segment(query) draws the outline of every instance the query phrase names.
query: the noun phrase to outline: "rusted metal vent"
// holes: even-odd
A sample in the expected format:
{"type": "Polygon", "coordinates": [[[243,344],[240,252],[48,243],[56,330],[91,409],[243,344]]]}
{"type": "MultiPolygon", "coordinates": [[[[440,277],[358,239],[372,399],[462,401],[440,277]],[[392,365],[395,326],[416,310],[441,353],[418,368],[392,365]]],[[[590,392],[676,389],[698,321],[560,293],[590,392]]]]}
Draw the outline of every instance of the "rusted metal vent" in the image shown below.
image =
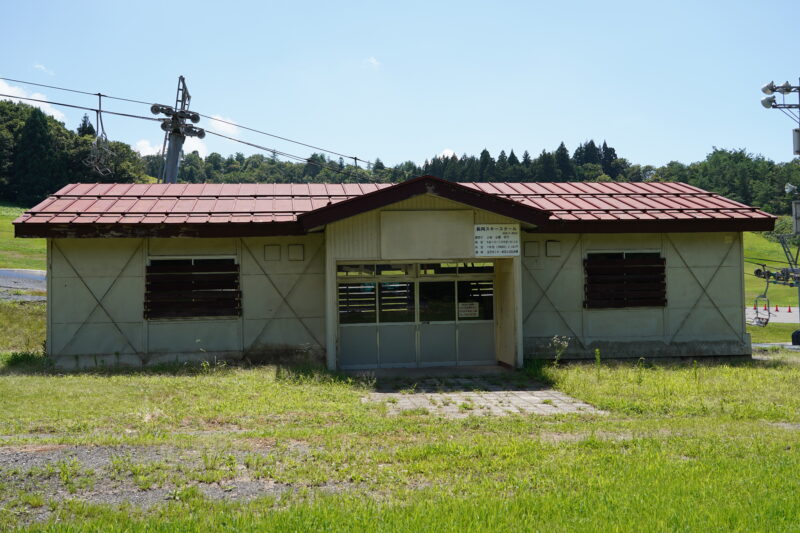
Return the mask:
{"type": "Polygon", "coordinates": [[[151,260],[146,271],[146,287],[144,313],[145,319],[164,318],[224,316],[241,316],[241,294],[239,282],[239,265],[232,259],[204,259],[182,258],[151,260]]]}
{"type": "Polygon", "coordinates": [[[584,261],[584,268],[586,277],[584,307],[592,309],[603,308],[656,307],[666,307],[665,259],[659,256],[659,253],[639,253],[624,252],[620,253],[590,253],[584,261]]]}

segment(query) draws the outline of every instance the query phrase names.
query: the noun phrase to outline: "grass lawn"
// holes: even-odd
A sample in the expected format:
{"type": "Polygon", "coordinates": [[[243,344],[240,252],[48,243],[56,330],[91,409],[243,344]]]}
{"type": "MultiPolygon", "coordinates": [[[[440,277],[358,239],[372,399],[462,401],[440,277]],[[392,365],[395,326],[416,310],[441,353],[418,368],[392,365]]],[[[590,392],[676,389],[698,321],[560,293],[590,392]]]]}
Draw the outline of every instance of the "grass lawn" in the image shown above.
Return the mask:
{"type": "Polygon", "coordinates": [[[0,335],[0,353],[17,351],[28,352],[40,350],[46,334],[46,305],[42,302],[13,302],[0,300],[0,323],[3,329],[0,335]]]}
{"type": "Polygon", "coordinates": [[[46,243],[45,239],[14,238],[14,231],[12,222],[23,213],[25,209],[6,203],[0,203],[0,268],[15,268],[44,270],[46,266],[46,243]]]}
{"type": "MultiPolygon", "coordinates": [[[[37,531],[472,531],[476,530],[623,531],[797,531],[800,512],[800,357],[778,354],[770,360],[731,364],[585,364],[533,366],[498,382],[511,388],[539,380],[604,410],[606,414],[479,416],[448,420],[420,410],[390,417],[386,405],[360,401],[375,385],[370,379],[354,379],[311,367],[203,365],[155,369],[60,374],[49,369],[35,352],[0,355],[0,531],[17,527],[37,531]],[[255,498],[241,492],[256,483],[263,491],[255,498]],[[115,502],[114,495],[125,493],[134,503],[115,502]]],[[[41,321],[41,304],[7,304],[2,324],[41,321]]],[[[38,345],[40,330],[32,326],[14,329],[2,348],[10,352],[38,345]]]]}
{"type": "Polygon", "coordinates": [[[791,342],[791,334],[800,328],[800,324],[787,324],[770,322],[766,327],[747,326],[747,330],[751,337],[752,343],[768,343],[791,342]]]}
{"type": "MultiPolygon", "coordinates": [[[[386,405],[361,401],[375,386],[374,381],[332,374],[311,366],[178,366],[138,371],[55,372],[38,353],[44,337],[44,303],[0,303],[0,531],[17,528],[35,531],[477,531],[797,531],[800,519],[800,356],[792,352],[765,352],[765,359],[735,363],[622,363],[535,365],[497,381],[508,389],[540,381],[603,410],[605,414],[478,416],[449,420],[420,409],[390,416],[386,405]]],[[[43,241],[10,238],[10,222],[20,210],[0,206],[0,267],[44,268],[43,241]]],[[[772,323],[766,328],[748,328],[755,342],[786,342],[797,325],[772,323]]],[[[755,234],[745,235],[746,256],[782,258],[780,247],[755,234]]],[[[782,306],[796,302],[796,290],[772,286],[770,299],[782,306]]],[[[748,301],[762,290],[746,275],[748,301]]],[[[413,382],[405,390],[415,395],[413,382]]]]}

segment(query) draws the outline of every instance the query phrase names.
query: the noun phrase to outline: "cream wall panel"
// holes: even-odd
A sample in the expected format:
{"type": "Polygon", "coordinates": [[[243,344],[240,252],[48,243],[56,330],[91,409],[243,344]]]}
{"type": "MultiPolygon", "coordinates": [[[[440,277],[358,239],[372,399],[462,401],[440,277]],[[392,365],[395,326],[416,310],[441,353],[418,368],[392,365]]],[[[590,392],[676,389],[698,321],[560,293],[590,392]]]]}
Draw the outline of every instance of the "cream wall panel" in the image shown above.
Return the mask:
{"type": "Polygon", "coordinates": [[[742,307],[733,307],[721,308],[721,315],[716,309],[708,308],[696,308],[685,321],[688,310],[680,309],[668,311],[670,329],[668,337],[676,342],[730,340],[738,340],[741,336],[741,332],[737,332],[737,326],[742,307]],[[734,329],[732,330],[723,317],[727,318],[734,329]],[[680,325],[680,331],[675,332],[680,325]]]}
{"type": "Polygon", "coordinates": [[[582,312],[578,311],[561,311],[560,315],[552,310],[549,309],[541,311],[535,311],[529,315],[523,326],[525,336],[536,337],[552,337],[556,335],[560,335],[572,337],[581,336],[581,325],[583,318],[582,312]]]}
{"type": "Polygon", "coordinates": [[[638,308],[632,309],[586,310],[585,315],[586,328],[584,334],[594,340],[613,340],[623,338],[629,339],[644,338],[662,338],[664,334],[663,321],[664,312],[662,308],[638,308]]]}
{"type": "Polygon", "coordinates": [[[57,357],[76,355],[109,354],[128,354],[145,351],[142,341],[142,325],[140,321],[136,323],[118,323],[116,328],[112,323],[93,323],[82,325],[76,323],[51,325],[53,332],[54,345],[48,348],[51,354],[57,357]]]}
{"type": "Polygon", "coordinates": [[[682,258],[689,265],[695,267],[705,266],[716,268],[730,248],[730,252],[722,265],[727,266],[737,266],[741,263],[737,245],[739,237],[737,233],[679,233],[675,234],[667,234],[665,241],[665,249],[668,266],[683,266],[682,258]]]}
{"type": "Polygon", "coordinates": [[[381,216],[381,258],[386,259],[440,259],[470,257],[474,256],[474,214],[472,210],[440,210],[436,211],[382,211],[381,216]]]}
{"type": "Polygon", "coordinates": [[[243,312],[246,319],[275,317],[286,318],[295,318],[295,312],[301,317],[322,317],[324,312],[324,296],[325,280],[323,274],[294,275],[290,274],[271,274],[272,284],[263,274],[259,276],[242,276],[241,280],[242,286],[243,312]],[[280,294],[284,295],[292,309],[285,304],[280,294]],[[276,292],[275,286],[281,293],[276,292]]]}
{"type": "Polygon", "coordinates": [[[234,319],[211,320],[207,319],[199,319],[183,320],[173,319],[169,320],[150,321],[148,326],[149,348],[150,353],[167,352],[208,352],[241,350],[241,327],[240,320],[234,319]]]}
{"type": "Polygon", "coordinates": [[[145,245],[143,239],[51,239],[49,247],[48,298],[48,350],[54,355],[131,353],[135,351],[143,351],[143,322],[142,311],[144,292],[143,261],[145,245]],[[125,332],[134,348],[127,345],[117,328],[125,332]],[[110,317],[97,303],[99,299],[110,317]]]}
{"type": "MultiPolygon", "coordinates": [[[[694,267],[694,274],[703,285],[708,285],[706,290],[718,306],[730,306],[743,305],[743,296],[738,288],[741,271],[734,267],[724,267],[719,269],[714,277],[716,267],[694,267]],[[709,286],[708,283],[713,275],[714,279],[709,286]]],[[[702,288],[686,268],[669,268],[667,273],[668,305],[671,308],[692,307],[699,295],[703,293],[702,288]]]]}
{"type": "Polygon", "coordinates": [[[51,285],[53,305],[52,323],[81,323],[88,318],[88,322],[141,322],[143,317],[144,278],[127,278],[96,277],[80,279],[76,278],[55,278],[51,285]],[[102,308],[96,304],[101,300],[102,308]]]}
{"type": "Polygon", "coordinates": [[[149,248],[148,252],[150,256],[193,255],[236,255],[238,250],[237,246],[239,238],[151,238],[149,241],[149,248]]]}
{"type": "Polygon", "coordinates": [[[555,311],[560,311],[569,325],[587,346],[596,341],[645,342],[668,343],[675,336],[675,343],[698,342],[698,350],[704,350],[703,341],[732,343],[731,347],[745,342],[741,246],[740,235],[736,233],[631,234],[541,235],[529,233],[523,235],[523,242],[540,242],[540,257],[523,257],[523,315],[528,317],[524,324],[524,337],[545,339],[557,335],[573,335],[555,311]],[[623,310],[586,310],[582,308],[584,277],[582,261],[586,253],[599,250],[645,251],[659,251],[666,260],[667,307],[623,310]],[[575,239],[580,239],[578,251],[568,259],[545,257],[543,251],[547,240],[561,241],[561,252],[566,255],[575,239]],[[541,291],[531,278],[535,277],[544,288],[556,274],[556,279],[548,293],[555,306],[543,299],[541,291]],[[706,285],[717,272],[707,289],[710,299],[705,295],[685,264],[684,259],[702,285],[706,285]],[[540,302],[535,311],[531,311],[536,303],[540,302]],[[730,326],[720,315],[721,311],[730,326]]]}
{"type": "Polygon", "coordinates": [[[241,267],[241,280],[243,303],[243,325],[244,345],[246,350],[254,350],[265,347],[324,343],[325,281],[325,237],[322,233],[303,236],[252,238],[243,239],[241,267]],[[280,261],[265,261],[263,251],[266,245],[281,246],[280,261]],[[288,246],[304,245],[304,261],[289,261],[288,246]],[[316,335],[316,341],[306,330],[304,324],[316,335]],[[288,307],[281,296],[288,300],[288,307]]]}
{"type": "Polygon", "coordinates": [[[325,340],[325,322],[323,317],[303,319],[302,323],[295,319],[287,319],[281,318],[272,320],[268,323],[264,320],[244,320],[244,338],[246,350],[256,350],[287,345],[299,347],[306,345],[317,346],[324,346],[325,340]]]}
{"type": "Polygon", "coordinates": [[[144,276],[142,259],[144,247],[142,239],[105,238],[103,239],[52,239],[50,266],[49,275],[54,278],[65,277],[78,277],[73,268],[83,277],[108,276],[116,277],[122,271],[122,276],[144,276]]]}
{"type": "Polygon", "coordinates": [[[314,234],[306,236],[276,237],[262,238],[242,238],[241,271],[242,275],[254,275],[263,276],[263,271],[279,274],[324,274],[325,263],[324,234],[314,234]],[[304,261],[289,261],[288,256],[288,246],[299,244],[304,245],[304,261]],[[280,261],[267,261],[264,257],[264,249],[266,245],[280,246],[280,261]]]}

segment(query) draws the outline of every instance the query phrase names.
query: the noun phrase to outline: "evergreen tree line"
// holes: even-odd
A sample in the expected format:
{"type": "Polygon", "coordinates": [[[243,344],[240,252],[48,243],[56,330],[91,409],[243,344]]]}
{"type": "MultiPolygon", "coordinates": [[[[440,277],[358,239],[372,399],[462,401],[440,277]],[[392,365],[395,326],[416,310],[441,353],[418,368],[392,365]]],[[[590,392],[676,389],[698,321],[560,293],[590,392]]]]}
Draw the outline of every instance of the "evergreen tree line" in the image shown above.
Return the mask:
{"type": "MultiPolygon", "coordinates": [[[[191,183],[324,182],[400,182],[419,175],[430,174],[447,180],[463,182],[559,182],[582,181],[607,182],[679,181],[700,187],[776,214],[789,213],[791,197],[783,191],[788,182],[800,187],[800,159],[781,164],[740,150],[714,149],[703,161],[687,164],[673,161],[661,167],[634,164],[619,156],[613,147],[590,140],[570,152],[562,141],[554,151],[544,150],[534,158],[526,149],[519,158],[514,150],[502,150],[495,159],[486,148],[477,156],[437,156],[419,165],[409,161],[388,168],[379,158],[372,164],[356,166],[341,159],[331,159],[322,154],[313,154],[304,162],[293,163],[279,160],[274,154],[245,155],[238,153],[225,157],[215,152],[203,158],[196,152],[185,154],[179,170],[178,181],[191,183]]],[[[164,162],[160,156],[141,156],[126,143],[98,140],[93,126],[86,115],[74,132],[41,111],[25,104],[0,101],[0,199],[29,207],[69,183],[78,182],[155,182],[164,162]]]]}
{"type": "Polygon", "coordinates": [[[32,206],[68,183],[81,182],[130,182],[145,179],[144,165],[140,156],[126,143],[110,141],[96,144],[96,132],[86,116],[74,132],[66,128],[62,123],[47,115],[37,108],[22,104],[0,101],[0,198],[23,206],[32,206]]]}

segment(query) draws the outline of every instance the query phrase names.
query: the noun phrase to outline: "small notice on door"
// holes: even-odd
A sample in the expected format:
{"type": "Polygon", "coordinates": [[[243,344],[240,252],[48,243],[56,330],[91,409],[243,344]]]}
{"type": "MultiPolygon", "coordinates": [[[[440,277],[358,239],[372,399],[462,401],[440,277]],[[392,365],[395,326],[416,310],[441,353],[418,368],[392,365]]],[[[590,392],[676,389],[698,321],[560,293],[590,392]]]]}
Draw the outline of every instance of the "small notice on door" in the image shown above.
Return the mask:
{"type": "Polygon", "coordinates": [[[474,227],[474,244],[475,256],[494,257],[499,257],[516,256],[520,255],[519,232],[519,225],[515,224],[476,224],[474,227]]]}
{"type": "Polygon", "coordinates": [[[479,302],[458,302],[458,318],[477,318],[479,315],[479,302]]]}

